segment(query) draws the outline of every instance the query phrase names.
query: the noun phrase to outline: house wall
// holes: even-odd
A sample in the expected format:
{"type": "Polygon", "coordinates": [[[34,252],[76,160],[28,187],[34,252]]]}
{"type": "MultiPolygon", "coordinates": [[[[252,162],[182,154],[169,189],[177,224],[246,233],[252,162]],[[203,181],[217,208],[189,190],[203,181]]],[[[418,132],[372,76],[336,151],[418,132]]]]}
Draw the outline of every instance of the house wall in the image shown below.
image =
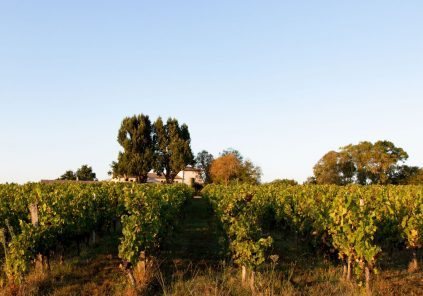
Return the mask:
{"type": "Polygon", "coordinates": [[[201,184],[203,184],[203,181],[199,172],[198,171],[190,170],[188,171],[182,171],[178,173],[178,176],[184,179],[184,183],[188,185],[192,185],[191,183],[192,181],[190,180],[194,179],[194,182],[201,184]]]}
{"type": "Polygon", "coordinates": [[[137,182],[137,178],[131,177],[127,178],[121,177],[115,177],[117,178],[113,178],[109,181],[116,182],[137,182]]]}

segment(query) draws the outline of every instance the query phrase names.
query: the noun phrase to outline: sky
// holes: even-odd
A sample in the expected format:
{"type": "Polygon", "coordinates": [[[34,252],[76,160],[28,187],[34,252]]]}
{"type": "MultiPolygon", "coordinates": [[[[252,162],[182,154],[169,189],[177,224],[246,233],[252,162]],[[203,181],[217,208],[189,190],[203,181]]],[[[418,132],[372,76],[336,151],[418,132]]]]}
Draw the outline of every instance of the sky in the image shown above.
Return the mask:
{"type": "Polygon", "coordinates": [[[228,146],[239,150],[243,156],[262,168],[264,182],[279,178],[290,178],[302,182],[313,173],[313,166],[327,152],[348,144],[363,141],[389,140],[409,153],[408,164],[423,166],[423,17],[423,1],[251,1],[247,0],[237,1],[159,1],[12,1],[0,0],[0,183],[38,181],[42,179],[55,179],[69,169],[75,170],[83,164],[91,165],[100,180],[108,178],[107,173],[120,148],[116,140],[121,121],[126,116],[143,113],[152,119],[173,117],[188,125],[191,135],[191,147],[195,154],[204,149],[216,156],[228,146]]]}

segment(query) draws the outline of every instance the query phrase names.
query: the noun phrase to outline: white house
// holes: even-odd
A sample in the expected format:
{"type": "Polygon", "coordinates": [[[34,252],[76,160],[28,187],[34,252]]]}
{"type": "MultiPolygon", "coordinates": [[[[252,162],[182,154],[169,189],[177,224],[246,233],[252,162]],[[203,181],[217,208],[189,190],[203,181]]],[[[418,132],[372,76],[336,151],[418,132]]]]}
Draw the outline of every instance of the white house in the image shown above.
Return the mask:
{"type": "Polygon", "coordinates": [[[202,179],[201,170],[196,168],[190,167],[186,167],[186,168],[178,173],[176,177],[180,177],[181,179],[181,183],[184,183],[191,186],[192,185],[195,183],[202,184],[204,184],[204,180],[202,179]]]}
{"type": "MultiPolygon", "coordinates": [[[[187,185],[191,186],[195,183],[204,184],[204,180],[202,178],[201,174],[201,170],[191,167],[187,167],[178,173],[174,179],[174,183],[183,183],[187,185]]],[[[148,173],[147,179],[147,183],[155,183],[159,184],[162,183],[166,183],[165,175],[159,175],[152,171],[148,173]]],[[[116,177],[111,179],[112,182],[136,182],[138,178],[134,177],[116,177]]]]}

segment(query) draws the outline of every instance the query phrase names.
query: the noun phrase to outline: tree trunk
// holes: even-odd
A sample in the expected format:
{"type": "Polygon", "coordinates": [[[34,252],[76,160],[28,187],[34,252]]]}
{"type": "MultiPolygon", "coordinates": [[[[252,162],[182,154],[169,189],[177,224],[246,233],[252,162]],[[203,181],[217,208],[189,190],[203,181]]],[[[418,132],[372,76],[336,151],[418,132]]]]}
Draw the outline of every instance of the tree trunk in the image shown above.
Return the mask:
{"type": "Polygon", "coordinates": [[[171,176],[170,171],[169,169],[166,169],[165,178],[167,184],[171,184],[173,180],[172,180],[171,176]]]}
{"type": "Polygon", "coordinates": [[[412,258],[408,266],[408,272],[414,272],[418,271],[419,268],[418,263],[417,256],[417,252],[416,248],[413,248],[412,251],[412,258]]]}

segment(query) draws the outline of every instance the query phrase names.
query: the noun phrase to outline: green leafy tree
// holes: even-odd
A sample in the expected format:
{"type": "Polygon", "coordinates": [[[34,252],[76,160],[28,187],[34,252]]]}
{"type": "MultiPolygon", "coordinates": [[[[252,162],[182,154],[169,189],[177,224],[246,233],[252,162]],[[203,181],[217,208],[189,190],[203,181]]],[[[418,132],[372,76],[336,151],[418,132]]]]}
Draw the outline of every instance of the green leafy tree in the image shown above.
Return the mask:
{"type": "Polygon", "coordinates": [[[200,152],[199,152],[196,157],[195,159],[196,167],[201,170],[202,177],[204,181],[205,184],[211,183],[212,180],[210,172],[211,165],[214,159],[213,155],[209,153],[205,150],[204,150],[200,152]]]}
{"type": "Polygon", "coordinates": [[[242,164],[241,169],[241,173],[239,177],[240,181],[243,182],[253,184],[259,184],[261,180],[261,178],[262,172],[260,167],[259,166],[255,166],[250,160],[245,160],[242,164]]]}
{"type": "MultiPolygon", "coordinates": [[[[391,172],[390,178],[392,179],[392,184],[399,184],[403,185],[408,184],[419,184],[419,178],[423,177],[423,170],[420,168],[416,166],[401,165],[394,168],[391,172]]],[[[423,181],[423,179],[420,180],[423,181]]]]}
{"type": "Polygon", "coordinates": [[[386,141],[378,141],[373,144],[370,142],[361,142],[356,145],[351,145],[341,148],[342,151],[350,155],[354,163],[357,170],[357,183],[362,184],[388,184],[392,182],[391,176],[393,171],[395,170],[399,163],[403,162],[408,158],[408,154],[401,148],[395,146],[392,142],[386,141]]]}
{"type": "Polygon", "coordinates": [[[177,120],[173,118],[169,118],[165,125],[160,116],[154,124],[154,137],[153,135],[154,143],[155,159],[154,168],[157,173],[164,175],[167,183],[172,183],[177,174],[187,166],[193,164],[194,160],[193,154],[191,150],[190,144],[191,140],[187,124],[183,124],[180,126],[177,120]]]}
{"type": "MultiPolygon", "coordinates": [[[[412,175],[411,173],[405,180],[404,184],[419,185],[423,185],[423,168],[413,169],[412,175]]],[[[413,167],[411,168],[415,168],[417,167],[413,167]]]]}
{"type": "Polygon", "coordinates": [[[154,158],[153,129],[149,117],[145,115],[142,114],[124,118],[122,122],[119,130],[117,139],[119,144],[123,147],[123,152],[119,152],[117,161],[112,163],[111,165],[114,176],[129,176],[136,177],[139,182],[143,183],[147,182],[147,176],[149,171],[153,168],[154,158]]]}
{"type": "Polygon", "coordinates": [[[241,163],[243,163],[244,159],[244,158],[241,153],[237,150],[233,148],[228,148],[224,150],[220,153],[220,156],[224,156],[230,154],[234,155],[240,162],[241,163]]]}
{"type": "Polygon", "coordinates": [[[400,170],[405,168],[399,165],[408,158],[408,154],[401,148],[395,146],[392,142],[386,141],[377,141],[375,144],[365,141],[355,145],[351,144],[341,148],[339,152],[331,151],[325,154],[313,168],[315,179],[318,184],[334,184],[343,185],[352,183],[356,183],[364,185],[369,184],[386,184],[397,183],[401,174],[400,170]]]}
{"type": "Polygon", "coordinates": [[[268,184],[277,185],[289,185],[293,186],[294,185],[298,185],[298,182],[292,179],[276,179],[271,182],[268,184]]]}
{"type": "Polygon", "coordinates": [[[309,176],[303,183],[303,185],[313,185],[317,184],[317,182],[315,176],[309,176]]]}
{"type": "Polygon", "coordinates": [[[72,170],[68,170],[58,179],[63,180],[76,180],[76,175],[72,170]]]}
{"type": "Polygon", "coordinates": [[[82,181],[92,181],[96,180],[96,175],[93,171],[91,166],[85,165],[83,165],[77,170],[75,175],[77,180],[82,181]]]}

